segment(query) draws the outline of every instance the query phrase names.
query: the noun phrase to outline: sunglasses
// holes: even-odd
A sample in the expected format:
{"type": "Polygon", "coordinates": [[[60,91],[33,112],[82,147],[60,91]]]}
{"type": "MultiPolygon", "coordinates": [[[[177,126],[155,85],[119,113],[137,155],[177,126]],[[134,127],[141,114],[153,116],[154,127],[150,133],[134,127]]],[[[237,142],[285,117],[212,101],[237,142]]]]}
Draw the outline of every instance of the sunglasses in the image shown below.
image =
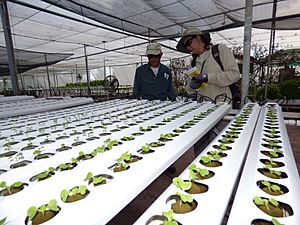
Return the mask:
{"type": "Polygon", "coordinates": [[[147,56],[149,59],[153,58],[157,58],[156,59],[161,57],[160,53],[159,55],[147,55],[147,56]]]}
{"type": "Polygon", "coordinates": [[[192,37],[187,40],[186,41],[184,44],[185,48],[186,47],[190,46],[194,38],[195,37],[192,37]]]}

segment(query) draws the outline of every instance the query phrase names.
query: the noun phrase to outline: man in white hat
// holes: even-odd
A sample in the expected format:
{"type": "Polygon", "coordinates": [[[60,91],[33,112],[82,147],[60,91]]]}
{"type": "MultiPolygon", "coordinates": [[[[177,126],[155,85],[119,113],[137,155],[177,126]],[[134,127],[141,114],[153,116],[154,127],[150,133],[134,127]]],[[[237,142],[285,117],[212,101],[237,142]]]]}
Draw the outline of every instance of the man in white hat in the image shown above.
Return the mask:
{"type": "Polygon", "coordinates": [[[137,99],[160,100],[169,100],[173,101],[176,100],[176,93],[172,81],[172,76],[170,68],[162,64],[161,63],[162,52],[161,47],[159,43],[151,43],[147,45],[146,54],[148,58],[148,63],[141,66],[136,69],[133,92],[133,97],[137,99]]]}

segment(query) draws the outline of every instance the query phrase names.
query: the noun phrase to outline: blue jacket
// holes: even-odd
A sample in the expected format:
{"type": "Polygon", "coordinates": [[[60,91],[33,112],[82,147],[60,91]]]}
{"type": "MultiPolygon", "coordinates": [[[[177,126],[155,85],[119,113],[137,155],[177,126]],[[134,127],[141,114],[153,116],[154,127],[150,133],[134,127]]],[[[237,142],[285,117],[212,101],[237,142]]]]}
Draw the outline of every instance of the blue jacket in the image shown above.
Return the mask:
{"type": "Polygon", "coordinates": [[[150,64],[144,64],[136,69],[133,92],[133,97],[138,99],[159,100],[166,100],[168,99],[173,101],[176,100],[176,93],[172,83],[172,76],[171,71],[166,65],[160,64],[157,76],[153,72],[149,65],[150,64]]]}

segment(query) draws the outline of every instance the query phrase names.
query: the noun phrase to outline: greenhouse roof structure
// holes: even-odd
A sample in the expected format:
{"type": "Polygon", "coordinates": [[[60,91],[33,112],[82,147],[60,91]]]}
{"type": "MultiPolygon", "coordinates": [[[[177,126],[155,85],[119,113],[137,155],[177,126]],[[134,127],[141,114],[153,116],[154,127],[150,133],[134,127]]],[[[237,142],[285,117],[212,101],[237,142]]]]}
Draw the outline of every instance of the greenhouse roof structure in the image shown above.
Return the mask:
{"type": "MultiPolygon", "coordinates": [[[[41,56],[46,54],[59,55],[58,62],[54,65],[56,71],[62,71],[74,69],[85,70],[85,51],[88,59],[89,69],[98,68],[105,66],[117,66],[138,63],[146,60],[145,53],[146,44],[151,40],[156,40],[162,44],[164,53],[163,60],[187,56],[176,51],[175,47],[179,38],[185,29],[192,27],[196,27],[204,31],[212,32],[213,42],[222,42],[230,46],[242,46],[243,40],[244,9],[245,5],[244,0],[139,0],[99,0],[7,0],[10,26],[15,52],[18,69],[21,61],[29,62],[37,66],[45,65],[40,62],[42,58],[33,56],[32,51],[41,56]],[[22,58],[26,50],[29,54],[22,58]],[[37,59],[36,64],[33,59],[37,59]]],[[[276,30],[293,30],[282,34],[277,33],[279,38],[290,39],[286,42],[299,45],[299,32],[294,30],[300,29],[300,0],[283,0],[277,2],[276,23],[276,30]]],[[[270,29],[272,18],[273,0],[253,0],[253,27],[270,29]]],[[[252,41],[268,43],[269,32],[265,30],[257,30],[252,41]]],[[[4,30],[1,23],[0,32],[0,44],[2,48],[6,47],[4,36],[4,30]]],[[[4,66],[6,58],[0,56],[0,65],[4,66]]],[[[0,76],[5,74],[1,72],[0,76]]]]}

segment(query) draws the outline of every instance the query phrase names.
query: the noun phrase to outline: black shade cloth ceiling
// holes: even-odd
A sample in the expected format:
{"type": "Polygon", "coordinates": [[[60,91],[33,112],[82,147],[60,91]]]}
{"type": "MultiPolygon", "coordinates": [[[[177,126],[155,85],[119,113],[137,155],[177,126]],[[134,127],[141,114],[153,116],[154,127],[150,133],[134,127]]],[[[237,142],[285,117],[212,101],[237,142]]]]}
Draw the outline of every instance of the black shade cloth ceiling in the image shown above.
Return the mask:
{"type": "MultiPolygon", "coordinates": [[[[186,28],[196,27],[203,31],[216,31],[236,27],[243,26],[244,22],[244,14],[245,0],[144,0],[112,0],[108,1],[84,0],[43,0],[43,1],[73,12],[91,19],[116,28],[144,36],[155,37],[179,37],[186,28]]],[[[295,15],[291,17],[286,17],[276,25],[276,29],[286,29],[284,30],[300,29],[299,1],[295,0],[286,0],[282,1],[278,0],[277,6],[276,17],[283,17],[289,15],[295,15]]],[[[271,29],[271,22],[257,23],[257,22],[272,19],[273,0],[253,0],[253,27],[265,29],[271,29]]]]}
{"type": "MultiPolygon", "coordinates": [[[[71,56],[72,54],[51,53],[35,52],[31,51],[14,49],[15,59],[18,73],[23,73],[27,71],[38,67],[55,64],[56,63],[61,61],[71,56]],[[47,58],[47,63],[46,61],[47,58]]],[[[0,76],[6,76],[10,75],[7,53],[6,47],[0,46],[0,76]]]]}

